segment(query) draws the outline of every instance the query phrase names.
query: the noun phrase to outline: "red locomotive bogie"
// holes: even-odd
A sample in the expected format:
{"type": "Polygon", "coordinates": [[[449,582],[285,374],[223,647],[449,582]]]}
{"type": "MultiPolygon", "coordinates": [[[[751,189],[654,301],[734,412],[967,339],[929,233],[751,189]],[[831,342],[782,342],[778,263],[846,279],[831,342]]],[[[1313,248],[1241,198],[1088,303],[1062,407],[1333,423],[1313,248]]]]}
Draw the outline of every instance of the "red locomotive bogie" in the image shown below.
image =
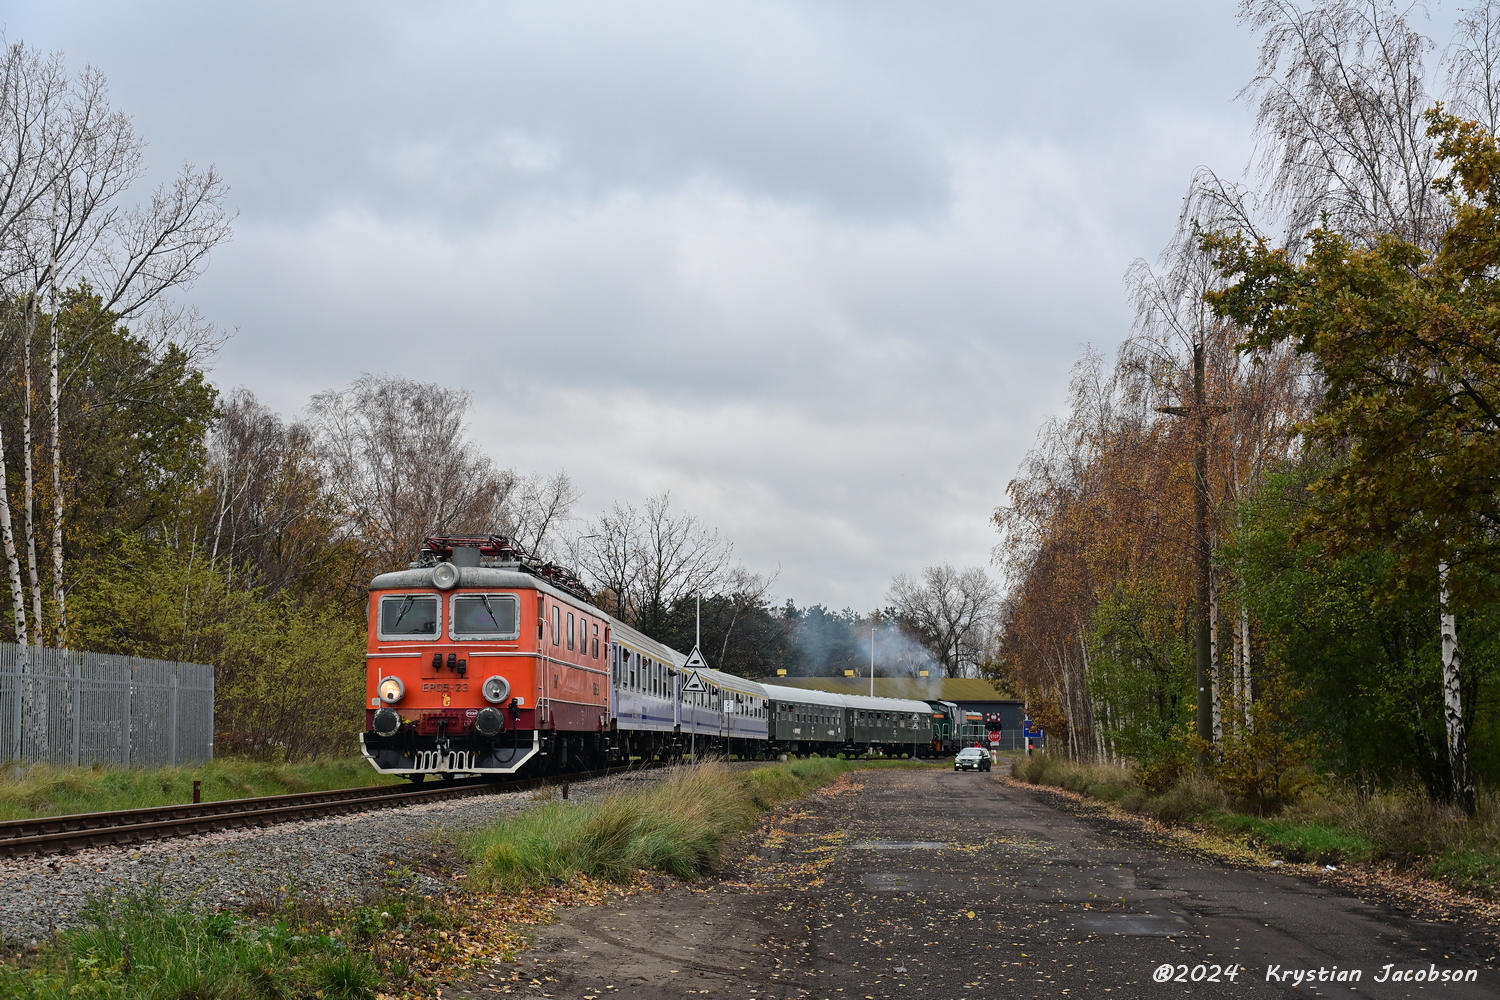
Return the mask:
{"type": "Polygon", "coordinates": [[[561,733],[602,733],[610,728],[609,620],[581,598],[506,556],[495,540],[430,540],[422,561],[405,570],[381,575],[371,585],[364,753],[379,770],[416,776],[427,773],[513,773],[535,757],[549,755],[561,733]],[[481,566],[481,557],[498,549],[500,556],[481,566]]]}

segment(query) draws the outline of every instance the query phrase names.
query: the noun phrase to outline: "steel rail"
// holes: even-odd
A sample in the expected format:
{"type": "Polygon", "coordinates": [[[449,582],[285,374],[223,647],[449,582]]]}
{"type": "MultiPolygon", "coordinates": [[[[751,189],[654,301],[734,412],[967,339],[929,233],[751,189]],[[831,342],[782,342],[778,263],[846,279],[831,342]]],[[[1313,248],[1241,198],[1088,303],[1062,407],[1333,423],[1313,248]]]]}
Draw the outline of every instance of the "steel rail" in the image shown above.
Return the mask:
{"type": "Polygon", "coordinates": [[[481,778],[461,779],[430,788],[372,786],[137,809],[43,817],[0,822],[0,857],[69,853],[80,850],[282,823],[381,808],[391,808],[486,794],[521,791],[551,784],[562,784],[643,769],[639,764],[591,771],[500,781],[481,778]]]}

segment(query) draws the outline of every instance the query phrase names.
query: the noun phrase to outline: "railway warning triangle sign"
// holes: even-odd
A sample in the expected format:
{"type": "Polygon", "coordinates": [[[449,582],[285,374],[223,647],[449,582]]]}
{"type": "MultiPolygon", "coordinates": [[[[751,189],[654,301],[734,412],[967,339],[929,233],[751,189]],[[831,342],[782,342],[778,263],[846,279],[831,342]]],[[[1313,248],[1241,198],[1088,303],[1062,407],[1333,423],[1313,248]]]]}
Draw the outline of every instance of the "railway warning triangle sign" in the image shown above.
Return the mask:
{"type": "Polygon", "coordinates": [[[696,643],[683,666],[688,669],[704,669],[708,666],[700,651],[696,643]]]}
{"type": "Polygon", "coordinates": [[[707,689],[702,679],[696,671],[689,671],[682,685],[681,689],[684,693],[693,692],[702,692],[707,689]]]}

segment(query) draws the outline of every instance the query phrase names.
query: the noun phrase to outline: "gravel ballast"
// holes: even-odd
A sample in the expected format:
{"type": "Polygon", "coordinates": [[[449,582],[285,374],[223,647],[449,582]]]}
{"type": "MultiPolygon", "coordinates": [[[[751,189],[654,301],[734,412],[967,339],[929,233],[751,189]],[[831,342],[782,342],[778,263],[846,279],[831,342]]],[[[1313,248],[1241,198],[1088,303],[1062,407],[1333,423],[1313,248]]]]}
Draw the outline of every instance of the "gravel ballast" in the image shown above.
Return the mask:
{"type": "MultiPolygon", "coordinates": [[[[298,898],[334,905],[351,905],[382,885],[393,868],[409,869],[407,891],[433,895],[453,889],[452,876],[436,877],[456,864],[452,835],[481,827],[504,815],[517,813],[559,794],[555,786],[542,793],[522,791],[362,812],[246,830],[227,831],[129,846],[92,849],[74,854],[0,860],[0,939],[27,945],[83,923],[80,912],[89,898],[114,893],[146,893],[206,910],[235,909],[266,900],[298,898]]],[[[618,775],[571,785],[569,801],[586,801],[662,779],[667,769],[618,775]]]]}

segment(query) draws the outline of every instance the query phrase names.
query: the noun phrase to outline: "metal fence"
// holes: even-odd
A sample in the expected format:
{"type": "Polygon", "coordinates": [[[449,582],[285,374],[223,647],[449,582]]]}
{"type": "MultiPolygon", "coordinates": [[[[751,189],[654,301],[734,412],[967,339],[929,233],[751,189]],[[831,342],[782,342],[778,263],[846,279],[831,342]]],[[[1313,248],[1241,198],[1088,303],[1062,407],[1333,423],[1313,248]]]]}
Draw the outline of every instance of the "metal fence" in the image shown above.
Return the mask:
{"type": "Polygon", "coordinates": [[[206,665],[0,643],[0,760],[79,765],[100,762],[131,766],[158,766],[206,761],[212,758],[214,691],[213,667],[206,665]]]}

